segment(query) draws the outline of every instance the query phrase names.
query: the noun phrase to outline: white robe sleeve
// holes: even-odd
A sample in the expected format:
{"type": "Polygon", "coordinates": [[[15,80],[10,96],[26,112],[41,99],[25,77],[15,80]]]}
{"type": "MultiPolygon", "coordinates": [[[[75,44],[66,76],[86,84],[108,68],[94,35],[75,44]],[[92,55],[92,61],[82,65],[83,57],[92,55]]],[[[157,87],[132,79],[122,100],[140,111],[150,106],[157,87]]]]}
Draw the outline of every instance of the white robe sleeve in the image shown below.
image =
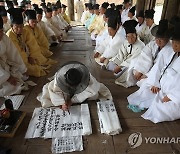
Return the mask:
{"type": "Polygon", "coordinates": [[[157,50],[157,48],[154,41],[151,42],[144,47],[142,51],[137,60],[137,63],[135,63],[134,68],[137,71],[143,73],[141,74],[145,74],[148,73],[151,68],[152,67],[154,63],[152,62],[154,62],[153,55],[153,51],[151,50],[157,50]]]}
{"type": "Polygon", "coordinates": [[[120,37],[116,34],[116,36],[110,41],[109,42],[109,46],[107,46],[103,54],[102,53],[102,57],[108,58],[108,59],[112,58],[116,56],[120,47],[122,43],[122,38],[120,37]]]}
{"type": "Polygon", "coordinates": [[[28,70],[27,69],[17,49],[10,39],[4,34],[3,38],[4,37],[5,37],[6,47],[7,47],[6,49],[6,53],[9,63],[9,65],[10,63],[12,67],[11,68],[12,71],[16,71],[17,70],[23,74],[24,73],[28,70]]]}
{"type": "Polygon", "coordinates": [[[1,63],[0,66],[0,85],[1,85],[8,80],[10,76],[10,72],[4,70],[1,66],[1,63]]]}

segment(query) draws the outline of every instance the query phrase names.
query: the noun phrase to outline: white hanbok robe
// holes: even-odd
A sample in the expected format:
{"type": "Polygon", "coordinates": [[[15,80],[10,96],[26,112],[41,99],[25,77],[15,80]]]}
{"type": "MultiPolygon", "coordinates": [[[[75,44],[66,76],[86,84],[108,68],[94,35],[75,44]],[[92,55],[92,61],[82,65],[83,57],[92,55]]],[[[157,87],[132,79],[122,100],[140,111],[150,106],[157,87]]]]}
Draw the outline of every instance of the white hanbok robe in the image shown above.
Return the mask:
{"type": "Polygon", "coordinates": [[[109,35],[108,31],[108,27],[106,24],[104,31],[101,33],[97,35],[96,40],[96,45],[95,50],[97,50],[97,49],[103,42],[108,36],[109,35]]]}
{"type": "Polygon", "coordinates": [[[57,14],[56,16],[52,16],[51,20],[51,24],[63,34],[63,38],[66,38],[67,36],[67,35],[64,29],[65,28],[61,22],[57,14]]]}
{"type": "MultiPolygon", "coordinates": [[[[109,90],[104,84],[100,83],[91,75],[90,76],[90,81],[88,87],[82,92],[78,94],[76,94],[71,98],[71,102],[74,103],[81,103],[87,99],[90,100],[94,100],[98,99],[103,100],[108,100],[106,99],[112,100],[112,96],[109,90]]],[[[64,104],[65,103],[65,99],[67,99],[68,95],[69,94],[64,93],[57,85],[56,79],[53,80],[45,85],[44,86],[41,94],[39,94],[37,98],[41,103],[42,107],[59,106],[64,104]]]]}
{"type": "Polygon", "coordinates": [[[9,22],[8,22],[4,24],[3,25],[3,30],[5,34],[11,27],[9,22]]]}
{"type": "MultiPolygon", "coordinates": [[[[136,63],[135,63],[133,68],[134,70],[139,72],[147,76],[148,78],[148,73],[156,62],[158,58],[160,52],[166,50],[166,48],[170,48],[171,47],[171,43],[169,41],[159,52],[158,50],[158,46],[155,41],[154,39],[153,41],[152,41],[145,46],[141,53],[138,57],[136,63]]],[[[147,80],[145,79],[143,79],[137,82],[138,87],[139,86],[145,81],[143,80],[147,80]]]]}
{"type": "Polygon", "coordinates": [[[129,50],[131,50],[131,46],[128,42],[127,40],[122,44],[117,55],[113,58],[112,57],[112,62],[119,66],[129,68],[118,78],[115,81],[116,84],[126,87],[126,88],[134,85],[135,84],[134,81],[131,68],[130,65],[131,61],[132,61],[138,57],[145,45],[144,44],[141,40],[137,39],[137,40],[132,46],[132,51],[129,50]]]}
{"type": "Polygon", "coordinates": [[[81,18],[84,10],[84,6],[82,1],[78,0],[75,4],[75,9],[77,12],[77,21],[81,21],[81,18]]]}
{"type": "Polygon", "coordinates": [[[89,19],[91,15],[89,11],[90,10],[85,10],[82,14],[81,21],[84,26],[85,24],[85,22],[89,19]]]}
{"type": "Polygon", "coordinates": [[[14,45],[10,39],[4,34],[3,35],[2,39],[0,42],[0,97],[7,96],[15,94],[19,94],[24,87],[23,84],[24,83],[22,79],[23,75],[27,70],[27,69],[19,53],[14,45]],[[10,84],[7,80],[8,80],[10,76],[12,76],[18,78],[18,82],[15,86],[10,84]]]}
{"type": "Polygon", "coordinates": [[[67,20],[64,20],[64,19],[60,13],[59,12],[58,16],[61,21],[64,25],[66,27],[70,25],[65,21],[67,20]]]}
{"type": "Polygon", "coordinates": [[[129,7],[128,9],[124,9],[121,14],[121,20],[122,24],[126,21],[128,20],[128,13],[130,9],[129,7]]]}
{"type": "Polygon", "coordinates": [[[113,38],[111,37],[113,36],[108,35],[108,36],[97,49],[96,52],[100,53],[101,56],[97,58],[95,58],[95,61],[99,64],[101,65],[100,60],[101,57],[103,57],[107,59],[110,59],[116,56],[121,46],[121,45],[124,41],[124,40],[117,32],[113,38]]]}
{"type": "Polygon", "coordinates": [[[134,28],[136,28],[136,33],[137,31],[138,36],[140,39],[140,40],[144,42],[144,34],[146,29],[148,28],[145,22],[145,21],[140,25],[141,24],[136,24],[138,25],[134,28]]]}
{"type": "Polygon", "coordinates": [[[52,36],[56,36],[56,35],[52,29],[48,26],[46,26],[48,25],[44,23],[46,22],[41,21],[37,23],[37,25],[43,32],[47,38],[49,43],[51,44],[54,43],[58,43],[58,41],[54,41],[52,40],[52,36]]]}
{"type": "Polygon", "coordinates": [[[51,18],[46,18],[45,15],[42,19],[42,20],[47,26],[53,30],[56,35],[57,36],[58,36],[62,35],[62,31],[58,31],[60,30],[58,29],[54,26],[51,18]]]}
{"type": "Polygon", "coordinates": [[[144,43],[147,44],[151,41],[155,39],[155,38],[151,33],[152,28],[157,25],[154,23],[152,23],[154,24],[150,27],[147,26],[145,30],[143,36],[144,34],[143,39],[144,37],[144,43]]]}
{"type": "Polygon", "coordinates": [[[163,52],[161,52],[161,54],[156,63],[153,67],[149,74],[146,84],[142,86],[139,90],[127,97],[129,104],[137,105],[141,108],[148,108],[148,110],[141,116],[145,119],[151,120],[152,122],[156,123],[164,121],[172,121],[180,118],[180,94],[179,96],[180,87],[178,83],[180,82],[180,57],[178,57],[176,53],[176,55],[174,59],[171,63],[170,62],[175,53],[172,48],[167,48],[167,50],[163,52]],[[156,94],[152,93],[150,89],[151,89],[152,85],[160,88],[160,91],[156,94]],[[166,96],[172,100],[164,103],[163,104],[162,99],[166,96]],[[166,66],[168,68],[165,70],[166,66]],[[170,65],[168,66],[169,63],[170,65]]]}

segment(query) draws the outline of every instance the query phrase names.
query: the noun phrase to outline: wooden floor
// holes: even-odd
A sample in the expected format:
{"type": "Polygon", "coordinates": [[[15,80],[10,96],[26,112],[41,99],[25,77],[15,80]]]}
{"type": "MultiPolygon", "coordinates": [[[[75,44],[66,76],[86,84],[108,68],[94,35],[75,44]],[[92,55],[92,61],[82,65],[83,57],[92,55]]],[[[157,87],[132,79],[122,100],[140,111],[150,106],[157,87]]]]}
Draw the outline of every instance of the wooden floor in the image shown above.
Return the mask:
{"type": "Polygon", "coordinates": [[[44,84],[48,82],[47,78],[53,76],[54,74],[64,62],[73,60],[82,62],[88,67],[90,71],[97,79],[99,81],[105,84],[110,90],[113,96],[118,115],[122,126],[123,131],[120,135],[112,136],[104,135],[100,133],[98,118],[97,113],[97,107],[95,102],[87,102],[89,103],[91,118],[93,132],[92,135],[83,137],[84,150],[81,152],[73,152],[76,154],[80,153],[83,154],[126,154],[124,153],[133,154],[176,154],[180,153],[180,144],[158,144],[145,143],[145,137],[180,137],[180,120],[172,122],[166,122],[158,124],[154,124],[151,122],[143,119],[139,116],[143,113],[134,113],[127,109],[127,102],[126,97],[137,89],[136,87],[127,89],[114,84],[114,78],[112,73],[102,70],[100,68],[95,62],[93,58],[93,51],[94,47],[86,30],[82,27],[73,27],[68,36],[69,38],[73,38],[76,40],[72,43],[65,43],[59,46],[52,49],[54,53],[53,58],[57,60],[58,64],[52,68],[50,73],[48,76],[39,78],[32,78],[32,80],[36,82],[38,86],[32,87],[29,91],[23,92],[26,96],[20,109],[27,112],[26,116],[13,138],[0,138],[0,145],[5,147],[12,148],[12,154],[51,154],[51,139],[30,139],[28,140],[24,139],[25,134],[34,109],[36,107],[40,107],[40,103],[36,100],[36,96],[40,93],[44,84]],[[129,146],[128,139],[129,135],[136,132],[141,132],[143,139],[143,143],[137,148],[133,149],[129,146]]]}

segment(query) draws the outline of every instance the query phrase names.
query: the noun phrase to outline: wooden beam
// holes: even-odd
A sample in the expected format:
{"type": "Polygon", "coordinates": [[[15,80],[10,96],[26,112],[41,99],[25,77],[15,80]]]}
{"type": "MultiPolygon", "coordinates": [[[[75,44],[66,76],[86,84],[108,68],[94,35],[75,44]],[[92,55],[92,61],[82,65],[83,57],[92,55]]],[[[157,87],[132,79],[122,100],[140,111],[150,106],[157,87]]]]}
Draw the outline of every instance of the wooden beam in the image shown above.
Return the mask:
{"type": "Polygon", "coordinates": [[[144,10],[145,6],[145,0],[137,0],[136,7],[136,14],[138,15],[141,10],[145,11],[144,10]]]}
{"type": "Polygon", "coordinates": [[[170,19],[175,15],[180,15],[179,11],[180,13],[180,1],[178,0],[165,0],[165,4],[164,2],[162,17],[161,18],[170,20],[168,19],[170,19]]]}
{"type": "Polygon", "coordinates": [[[68,7],[68,14],[71,20],[74,21],[75,17],[74,19],[74,0],[70,0],[66,1],[69,3],[67,3],[68,7]]]}

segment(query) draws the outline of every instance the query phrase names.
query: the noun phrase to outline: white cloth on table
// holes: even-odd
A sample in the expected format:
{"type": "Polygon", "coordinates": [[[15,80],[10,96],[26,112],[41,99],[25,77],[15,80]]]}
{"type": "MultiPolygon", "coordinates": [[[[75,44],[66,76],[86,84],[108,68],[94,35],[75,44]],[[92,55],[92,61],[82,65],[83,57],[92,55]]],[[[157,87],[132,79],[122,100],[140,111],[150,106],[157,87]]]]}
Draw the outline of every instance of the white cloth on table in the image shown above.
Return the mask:
{"type": "Polygon", "coordinates": [[[97,102],[97,109],[100,126],[101,132],[102,133],[110,135],[114,135],[118,134],[123,131],[122,130],[118,116],[113,102],[111,101],[99,101],[101,102],[97,102]]]}

